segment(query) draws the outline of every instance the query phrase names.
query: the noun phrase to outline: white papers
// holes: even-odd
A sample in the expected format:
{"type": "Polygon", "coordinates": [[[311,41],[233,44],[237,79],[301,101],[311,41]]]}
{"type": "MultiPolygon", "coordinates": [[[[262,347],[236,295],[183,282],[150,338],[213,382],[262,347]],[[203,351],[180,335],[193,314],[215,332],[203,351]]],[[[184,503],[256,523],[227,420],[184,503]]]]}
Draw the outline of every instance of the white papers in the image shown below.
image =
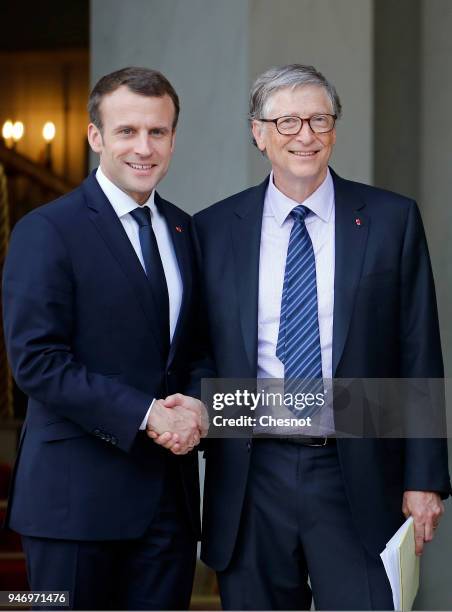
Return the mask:
{"type": "Polygon", "coordinates": [[[382,560],[392,589],[394,606],[395,610],[407,611],[411,610],[419,585],[419,575],[420,559],[415,554],[414,525],[412,517],[409,517],[389,541],[381,555],[382,560]]]}

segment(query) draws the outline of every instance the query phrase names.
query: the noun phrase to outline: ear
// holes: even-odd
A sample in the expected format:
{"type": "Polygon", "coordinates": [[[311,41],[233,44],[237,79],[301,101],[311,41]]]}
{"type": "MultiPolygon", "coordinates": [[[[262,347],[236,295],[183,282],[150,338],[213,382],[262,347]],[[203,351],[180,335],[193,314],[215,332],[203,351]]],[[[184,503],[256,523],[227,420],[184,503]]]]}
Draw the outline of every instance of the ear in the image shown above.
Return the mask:
{"type": "Polygon", "coordinates": [[[89,144],[94,153],[100,154],[103,149],[103,144],[102,135],[98,127],[91,123],[88,126],[88,133],[87,135],[89,144]]]}
{"type": "Polygon", "coordinates": [[[261,152],[265,152],[265,125],[261,122],[253,119],[251,128],[255,140],[258,147],[261,152]]]}

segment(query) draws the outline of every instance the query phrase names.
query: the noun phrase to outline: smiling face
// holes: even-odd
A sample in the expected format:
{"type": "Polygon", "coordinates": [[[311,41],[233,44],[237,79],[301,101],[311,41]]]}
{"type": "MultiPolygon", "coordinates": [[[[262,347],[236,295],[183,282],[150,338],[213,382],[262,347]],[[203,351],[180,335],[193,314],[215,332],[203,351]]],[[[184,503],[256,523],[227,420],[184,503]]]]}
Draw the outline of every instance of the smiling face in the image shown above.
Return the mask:
{"type": "Polygon", "coordinates": [[[148,97],[134,93],[126,86],[122,86],[113,92],[104,96],[100,104],[100,111],[102,119],[102,131],[91,122],[88,127],[88,137],[89,143],[94,152],[100,154],[100,166],[105,175],[118,187],[129,195],[139,204],[145,203],[151,192],[167,173],[174,147],[175,133],[173,126],[175,107],[170,97],[166,94],[161,97],[148,97]]]}
{"type": "MultiPolygon", "coordinates": [[[[302,201],[317,189],[326,177],[328,164],[336,139],[335,129],[327,133],[319,134],[313,133],[306,121],[301,130],[296,136],[282,135],[277,131],[275,124],[253,120],[252,129],[258,148],[266,154],[272,165],[276,187],[286,195],[297,201],[302,201]]],[[[278,91],[271,96],[264,110],[264,118],[272,119],[284,116],[297,116],[305,119],[318,114],[334,114],[331,101],[323,87],[314,85],[304,85],[294,89],[286,88],[278,91]]]]}

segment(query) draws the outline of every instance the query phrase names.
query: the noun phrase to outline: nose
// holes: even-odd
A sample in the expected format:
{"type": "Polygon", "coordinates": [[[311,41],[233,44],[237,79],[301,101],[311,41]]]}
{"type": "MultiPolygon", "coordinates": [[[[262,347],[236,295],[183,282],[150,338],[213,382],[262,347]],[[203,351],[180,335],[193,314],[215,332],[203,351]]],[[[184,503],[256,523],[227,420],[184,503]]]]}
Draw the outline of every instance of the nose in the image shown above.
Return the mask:
{"type": "Polygon", "coordinates": [[[308,145],[314,141],[316,137],[314,133],[311,129],[307,121],[303,121],[302,127],[299,133],[294,137],[304,145],[308,145]]]}
{"type": "Polygon", "coordinates": [[[140,133],[135,140],[135,154],[145,157],[151,155],[153,148],[152,150],[151,140],[147,132],[143,133],[140,133]]]}

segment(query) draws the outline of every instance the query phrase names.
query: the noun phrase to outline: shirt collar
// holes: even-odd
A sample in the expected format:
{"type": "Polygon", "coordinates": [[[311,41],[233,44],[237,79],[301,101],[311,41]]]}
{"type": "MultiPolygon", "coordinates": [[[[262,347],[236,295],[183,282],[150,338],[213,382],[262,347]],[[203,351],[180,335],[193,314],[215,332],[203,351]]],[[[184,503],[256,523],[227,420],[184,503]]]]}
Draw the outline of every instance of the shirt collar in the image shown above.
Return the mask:
{"type": "MultiPolygon", "coordinates": [[[[130,196],[123,191],[108,178],[106,176],[103,172],[100,166],[99,166],[96,172],[96,178],[100,186],[119,218],[124,217],[140,205],[130,196]]],[[[155,188],[151,193],[148,199],[144,204],[150,208],[152,214],[155,214],[156,210],[155,200],[154,202],[155,188]]]]}
{"type": "MultiPolygon", "coordinates": [[[[332,177],[328,167],[326,177],[319,187],[302,203],[305,206],[323,221],[328,222],[332,212],[334,204],[334,186],[332,177]]],[[[273,181],[273,170],[270,175],[265,201],[265,207],[263,212],[273,216],[281,227],[293,209],[300,204],[282,193],[275,185],[273,181]]]]}

